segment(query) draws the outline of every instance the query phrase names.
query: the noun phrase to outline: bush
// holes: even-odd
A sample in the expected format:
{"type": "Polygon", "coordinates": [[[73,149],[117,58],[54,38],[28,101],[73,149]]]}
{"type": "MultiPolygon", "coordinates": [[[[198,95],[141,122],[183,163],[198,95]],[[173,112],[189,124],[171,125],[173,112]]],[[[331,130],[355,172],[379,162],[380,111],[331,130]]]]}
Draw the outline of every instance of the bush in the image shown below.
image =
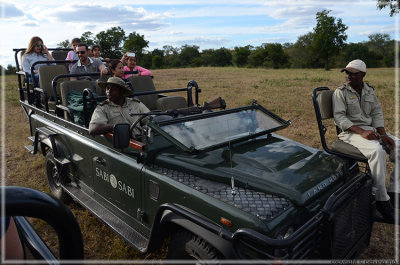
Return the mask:
{"type": "Polygon", "coordinates": [[[156,55],[152,57],[152,68],[154,69],[158,69],[162,67],[163,61],[162,57],[158,55],[156,55]]]}

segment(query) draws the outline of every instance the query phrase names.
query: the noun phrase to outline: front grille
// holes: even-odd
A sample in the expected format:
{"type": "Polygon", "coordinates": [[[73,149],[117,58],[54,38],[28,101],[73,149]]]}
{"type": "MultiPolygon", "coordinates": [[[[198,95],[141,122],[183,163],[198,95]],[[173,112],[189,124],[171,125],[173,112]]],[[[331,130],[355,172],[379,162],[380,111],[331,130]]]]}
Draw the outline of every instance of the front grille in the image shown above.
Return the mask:
{"type": "Polygon", "coordinates": [[[364,235],[371,232],[371,226],[372,222],[371,209],[372,196],[370,183],[366,184],[358,190],[352,200],[339,209],[334,220],[332,233],[333,237],[332,244],[332,258],[342,258],[349,254],[351,250],[364,235]]]}
{"type": "Polygon", "coordinates": [[[332,200],[330,204],[327,202],[325,210],[318,213],[315,217],[299,228],[297,232],[302,229],[307,232],[298,235],[299,239],[296,243],[290,244],[284,247],[278,246],[268,245],[267,241],[262,240],[260,235],[252,236],[251,232],[239,235],[238,252],[245,258],[272,259],[295,260],[315,260],[350,259],[357,258],[361,251],[368,246],[373,222],[372,208],[373,198],[371,191],[372,182],[370,178],[362,177],[352,184],[347,186],[342,190],[331,196],[332,200]]]}

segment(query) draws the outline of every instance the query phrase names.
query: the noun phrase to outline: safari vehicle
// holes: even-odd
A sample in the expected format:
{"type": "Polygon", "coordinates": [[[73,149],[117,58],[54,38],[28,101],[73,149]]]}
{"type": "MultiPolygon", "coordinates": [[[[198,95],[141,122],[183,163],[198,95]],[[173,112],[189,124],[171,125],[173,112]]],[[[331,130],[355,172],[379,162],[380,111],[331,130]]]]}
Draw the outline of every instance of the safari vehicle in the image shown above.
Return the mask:
{"type": "MultiPolygon", "coordinates": [[[[171,259],[194,259],[202,263],[208,260],[265,260],[347,259],[356,258],[369,243],[374,215],[374,200],[372,194],[372,182],[368,171],[361,171],[357,160],[312,148],[278,135],[276,131],[286,128],[291,123],[264,108],[255,101],[251,105],[226,110],[220,97],[210,104],[198,105],[198,94],[200,90],[195,81],[190,81],[186,89],[188,95],[185,107],[169,105],[173,107],[144,114],[131,113],[149,119],[139,138],[133,139],[129,136],[130,126],[136,125],[117,124],[112,135],[89,136],[87,124],[79,125],[58,110],[68,111],[54,89],[54,109],[48,108],[39,89],[34,92],[39,93],[30,99],[25,99],[26,87],[20,87],[20,104],[29,121],[32,145],[27,146],[27,150],[33,154],[40,152],[45,156],[45,170],[52,194],[61,200],[72,198],[80,203],[106,224],[131,245],[142,252],[150,252],[159,248],[165,239],[170,237],[167,257],[171,259]],[[191,102],[191,93],[195,93],[196,103],[191,102]]],[[[92,103],[103,99],[83,89],[84,114],[89,120],[92,103]]],[[[173,90],[155,90],[136,93],[142,97],[161,93],[168,94],[173,90]]],[[[154,101],[160,100],[161,96],[155,96],[154,101]]]]}

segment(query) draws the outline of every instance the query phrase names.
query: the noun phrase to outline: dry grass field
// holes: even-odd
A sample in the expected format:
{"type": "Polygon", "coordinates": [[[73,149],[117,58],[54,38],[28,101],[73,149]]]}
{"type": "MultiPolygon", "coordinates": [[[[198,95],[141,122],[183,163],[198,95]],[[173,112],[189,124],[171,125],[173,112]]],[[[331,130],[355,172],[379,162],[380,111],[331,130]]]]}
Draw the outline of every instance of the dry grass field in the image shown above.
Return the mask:
{"type": "MultiPolygon", "coordinates": [[[[186,87],[188,80],[196,80],[202,90],[200,97],[200,104],[220,96],[226,100],[228,108],[249,104],[254,98],[263,106],[287,120],[291,120],[292,125],[278,133],[282,135],[316,148],[321,148],[315,116],[311,98],[312,89],[318,86],[326,86],[333,89],[344,82],[344,74],[338,69],[327,71],[320,69],[289,69],[276,70],[268,69],[246,69],[229,67],[223,68],[204,67],[200,68],[153,70],[154,82],[157,89],[178,88],[186,87]]],[[[15,76],[6,76],[6,106],[4,115],[6,120],[5,152],[6,166],[6,184],[30,187],[49,193],[44,170],[44,158],[40,154],[33,156],[25,152],[24,145],[28,145],[29,127],[28,121],[19,106],[19,97],[17,89],[17,81],[15,76]]],[[[107,227],[81,207],[73,202],[67,206],[72,210],[80,225],[83,234],[85,250],[85,259],[96,260],[111,260],[115,259],[124,260],[151,260],[156,263],[165,257],[165,248],[156,253],[148,254],[141,254],[126,244],[107,227]]],[[[374,86],[384,111],[387,130],[393,133],[395,128],[394,108],[395,104],[394,91],[394,70],[387,68],[369,69],[365,80],[374,86]]],[[[375,223],[370,246],[362,255],[360,259],[393,259],[395,254],[394,245],[394,225],[375,223]]],[[[52,237],[52,232],[39,222],[35,222],[38,227],[42,227],[44,237],[52,237]]],[[[332,139],[337,136],[333,133],[327,136],[332,139]]],[[[390,171],[393,165],[388,165],[390,171]]]]}

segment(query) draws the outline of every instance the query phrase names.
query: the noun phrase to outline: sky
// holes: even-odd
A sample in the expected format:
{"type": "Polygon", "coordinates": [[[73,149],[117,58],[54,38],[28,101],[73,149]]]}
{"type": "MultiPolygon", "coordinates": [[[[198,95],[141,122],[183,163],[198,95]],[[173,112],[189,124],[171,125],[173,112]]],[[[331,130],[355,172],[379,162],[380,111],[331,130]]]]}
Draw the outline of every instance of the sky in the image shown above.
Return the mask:
{"type": "Polygon", "coordinates": [[[248,45],[259,46],[264,43],[275,43],[296,42],[298,37],[312,31],[316,24],[316,13],[325,10],[331,10],[330,16],[342,19],[343,23],[349,27],[346,32],[348,36],[347,43],[368,41],[368,35],[376,33],[386,33],[395,39],[395,18],[389,16],[389,9],[377,10],[375,0],[262,0],[258,1],[236,0],[157,0],[137,1],[85,0],[75,1],[41,0],[30,1],[22,0],[0,1],[1,12],[0,25],[0,65],[15,65],[13,48],[26,48],[31,36],[40,36],[48,47],[55,47],[60,42],[81,36],[84,32],[89,31],[95,34],[115,26],[121,27],[127,35],[134,32],[144,35],[145,40],[149,41],[148,51],[168,45],[178,48],[185,44],[199,46],[201,50],[206,49],[231,48],[248,45]]]}

